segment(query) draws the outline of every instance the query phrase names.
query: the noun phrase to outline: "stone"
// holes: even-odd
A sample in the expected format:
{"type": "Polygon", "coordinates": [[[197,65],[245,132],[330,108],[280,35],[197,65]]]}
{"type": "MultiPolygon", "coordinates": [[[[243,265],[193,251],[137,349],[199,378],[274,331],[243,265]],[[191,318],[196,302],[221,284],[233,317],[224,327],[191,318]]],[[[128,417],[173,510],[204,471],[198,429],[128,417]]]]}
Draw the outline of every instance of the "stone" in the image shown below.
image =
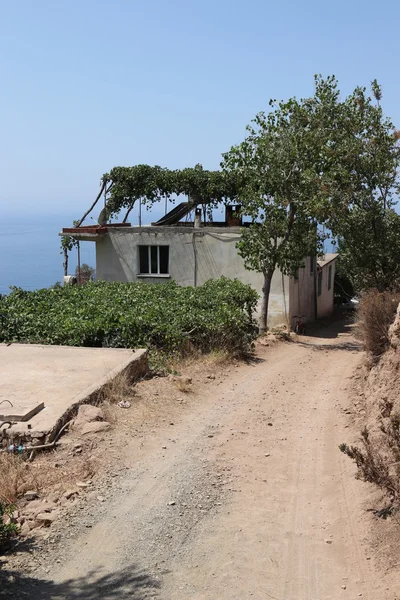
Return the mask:
{"type": "Polygon", "coordinates": [[[33,490],[29,490],[24,493],[24,498],[29,501],[32,501],[38,498],[39,496],[37,492],[33,490]]]}
{"type": "Polygon", "coordinates": [[[174,501],[170,501],[169,503],[168,501],[168,506],[173,506],[177,503],[174,501]]]}
{"type": "MultiPolygon", "coordinates": [[[[91,405],[87,404],[83,404],[79,406],[78,413],[74,421],[73,428],[79,431],[85,426],[90,423],[96,422],[100,422],[104,421],[104,414],[101,408],[91,405]]],[[[75,445],[75,451],[79,451],[80,445],[75,445]]]]}
{"type": "Polygon", "coordinates": [[[187,376],[178,376],[170,375],[169,378],[176,382],[180,382],[184,384],[192,384],[192,378],[187,376]]]}
{"type": "Polygon", "coordinates": [[[30,516],[35,516],[41,513],[50,512],[57,508],[56,504],[50,500],[36,500],[27,505],[24,511],[25,515],[30,516]]]}
{"type": "Polygon", "coordinates": [[[20,530],[20,534],[23,536],[26,536],[30,534],[31,528],[28,521],[25,521],[21,526],[20,530]]]}
{"type": "Polygon", "coordinates": [[[79,494],[79,490],[76,488],[70,488],[63,494],[63,498],[67,499],[68,500],[74,496],[79,494]]]}
{"type": "Polygon", "coordinates": [[[49,526],[56,520],[57,516],[58,515],[54,512],[50,513],[44,512],[46,513],[39,513],[36,517],[35,521],[41,525],[48,526],[49,526]]]}
{"type": "Polygon", "coordinates": [[[90,484],[86,482],[78,481],[76,484],[77,487],[82,488],[87,488],[90,484]]]}
{"type": "Polygon", "coordinates": [[[104,422],[99,421],[91,422],[84,424],[81,429],[81,433],[82,435],[86,435],[92,433],[98,433],[110,430],[111,426],[110,423],[103,421],[104,422]]]}
{"type": "Polygon", "coordinates": [[[326,542],[324,543],[331,544],[333,543],[333,540],[331,539],[325,539],[324,541],[326,542]]]}

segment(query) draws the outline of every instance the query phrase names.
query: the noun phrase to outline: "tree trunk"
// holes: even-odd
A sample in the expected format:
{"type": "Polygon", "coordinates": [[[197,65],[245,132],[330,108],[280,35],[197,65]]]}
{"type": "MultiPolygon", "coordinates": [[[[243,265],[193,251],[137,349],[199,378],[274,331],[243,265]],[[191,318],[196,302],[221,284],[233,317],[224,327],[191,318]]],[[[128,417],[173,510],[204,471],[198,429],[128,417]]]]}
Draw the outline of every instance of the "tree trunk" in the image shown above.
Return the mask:
{"type": "Polygon", "coordinates": [[[67,248],[64,247],[63,250],[64,260],[63,262],[64,276],[67,276],[68,274],[68,252],[67,248]]]}
{"type": "Polygon", "coordinates": [[[270,270],[263,273],[264,279],[262,290],[262,296],[261,309],[259,331],[261,335],[267,331],[268,307],[269,303],[269,298],[271,286],[271,282],[274,270],[270,270]]]}

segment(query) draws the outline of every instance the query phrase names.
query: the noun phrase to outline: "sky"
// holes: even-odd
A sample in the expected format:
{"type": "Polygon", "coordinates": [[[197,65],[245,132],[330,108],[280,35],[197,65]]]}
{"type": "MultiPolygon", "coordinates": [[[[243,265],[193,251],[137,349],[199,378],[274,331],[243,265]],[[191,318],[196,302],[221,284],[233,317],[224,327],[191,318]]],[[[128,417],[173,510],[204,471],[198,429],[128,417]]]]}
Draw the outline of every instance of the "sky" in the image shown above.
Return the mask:
{"type": "Polygon", "coordinates": [[[179,168],[202,163],[205,168],[218,169],[222,153],[244,139],[246,126],[259,110],[268,110],[268,100],[312,95],[314,74],[337,75],[343,95],[377,77],[383,88],[383,107],[396,124],[400,124],[400,81],[397,76],[399,59],[398,38],[400,3],[393,0],[375,2],[356,0],[282,0],[278,3],[266,0],[29,0],[0,0],[1,27],[0,46],[1,107],[0,132],[0,206],[3,217],[29,216],[40,220],[43,216],[73,215],[79,218],[97,193],[101,176],[115,166],[143,163],[179,168]]]}

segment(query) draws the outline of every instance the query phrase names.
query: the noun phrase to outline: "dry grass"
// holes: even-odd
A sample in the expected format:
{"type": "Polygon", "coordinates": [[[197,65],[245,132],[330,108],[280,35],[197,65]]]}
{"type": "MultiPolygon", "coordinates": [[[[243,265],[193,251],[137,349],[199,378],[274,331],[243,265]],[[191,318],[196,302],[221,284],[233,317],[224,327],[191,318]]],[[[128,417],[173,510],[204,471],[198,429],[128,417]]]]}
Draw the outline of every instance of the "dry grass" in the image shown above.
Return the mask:
{"type": "Polygon", "coordinates": [[[370,290],[364,294],[360,302],[357,314],[358,322],[355,328],[355,333],[363,342],[365,350],[373,356],[378,357],[382,355],[389,345],[388,334],[389,327],[394,319],[397,307],[400,301],[400,293],[387,291],[383,292],[376,290],[370,290]]]}
{"type": "Polygon", "coordinates": [[[98,400],[99,403],[103,403],[116,404],[121,401],[125,401],[134,402],[136,393],[135,386],[131,381],[126,373],[121,373],[112,379],[102,387],[99,393],[98,400]]]}
{"type": "Polygon", "coordinates": [[[63,450],[41,455],[33,463],[29,463],[20,456],[4,453],[0,453],[0,502],[13,503],[28,490],[33,490],[37,492],[45,492],[54,489],[66,489],[78,481],[83,481],[93,476],[96,470],[96,466],[93,460],[89,460],[86,454],[67,458],[63,461],[63,450]],[[64,462],[65,466],[56,466],[55,459],[64,462]]]}
{"type": "Polygon", "coordinates": [[[0,457],[0,502],[9,503],[13,503],[16,499],[18,495],[18,490],[20,487],[27,479],[26,465],[20,456],[16,456],[1,452],[0,457]]]}
{"type": "Polygon", "coordinates": [[[232,363],[235,359],[229,351],[221,350],[215,350],[205,354],[194,352],[178,360],[171,360],[167,365],[169,372],[178,372],[190,370],[192,368],[196,368],[201,364],[201,369],[206,372],[210,372],[217,369],[223,368],[232,363]]]}
{"type": "Polygon", "coordinates": [[[187,380],[183,379],[182,380],[178,379],[180,380],[176,380],[175,384],[179,391],[185,394],[188,394],[193,392],[193,388],[191,383],[187,380]]]}
{"type": "Polygon", "coordinates": [[[121,373],[104,385],[100,391],[96,402],[101,405],[106,419],[111,425],[115,425],[118,420],[114,409],[115,405],[121,402],[128,402],[132,405],[137,399],[137,393],[134,385],[126,373],[121,373]]]}

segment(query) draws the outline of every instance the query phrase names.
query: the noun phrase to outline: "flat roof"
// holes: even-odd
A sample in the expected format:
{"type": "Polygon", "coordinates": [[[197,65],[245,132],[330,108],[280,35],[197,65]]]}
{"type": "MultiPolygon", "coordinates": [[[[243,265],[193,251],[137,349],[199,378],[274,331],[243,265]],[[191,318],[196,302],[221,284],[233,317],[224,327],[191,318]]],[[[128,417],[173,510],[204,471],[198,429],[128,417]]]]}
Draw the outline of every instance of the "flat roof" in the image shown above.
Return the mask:
{"type": "Polygon", "coordinates": [[[331,262],[338,258],[339,254],[337,253],[326,253],[323,258],[317,260],[317,263],[321,268],[331,262]]]}

